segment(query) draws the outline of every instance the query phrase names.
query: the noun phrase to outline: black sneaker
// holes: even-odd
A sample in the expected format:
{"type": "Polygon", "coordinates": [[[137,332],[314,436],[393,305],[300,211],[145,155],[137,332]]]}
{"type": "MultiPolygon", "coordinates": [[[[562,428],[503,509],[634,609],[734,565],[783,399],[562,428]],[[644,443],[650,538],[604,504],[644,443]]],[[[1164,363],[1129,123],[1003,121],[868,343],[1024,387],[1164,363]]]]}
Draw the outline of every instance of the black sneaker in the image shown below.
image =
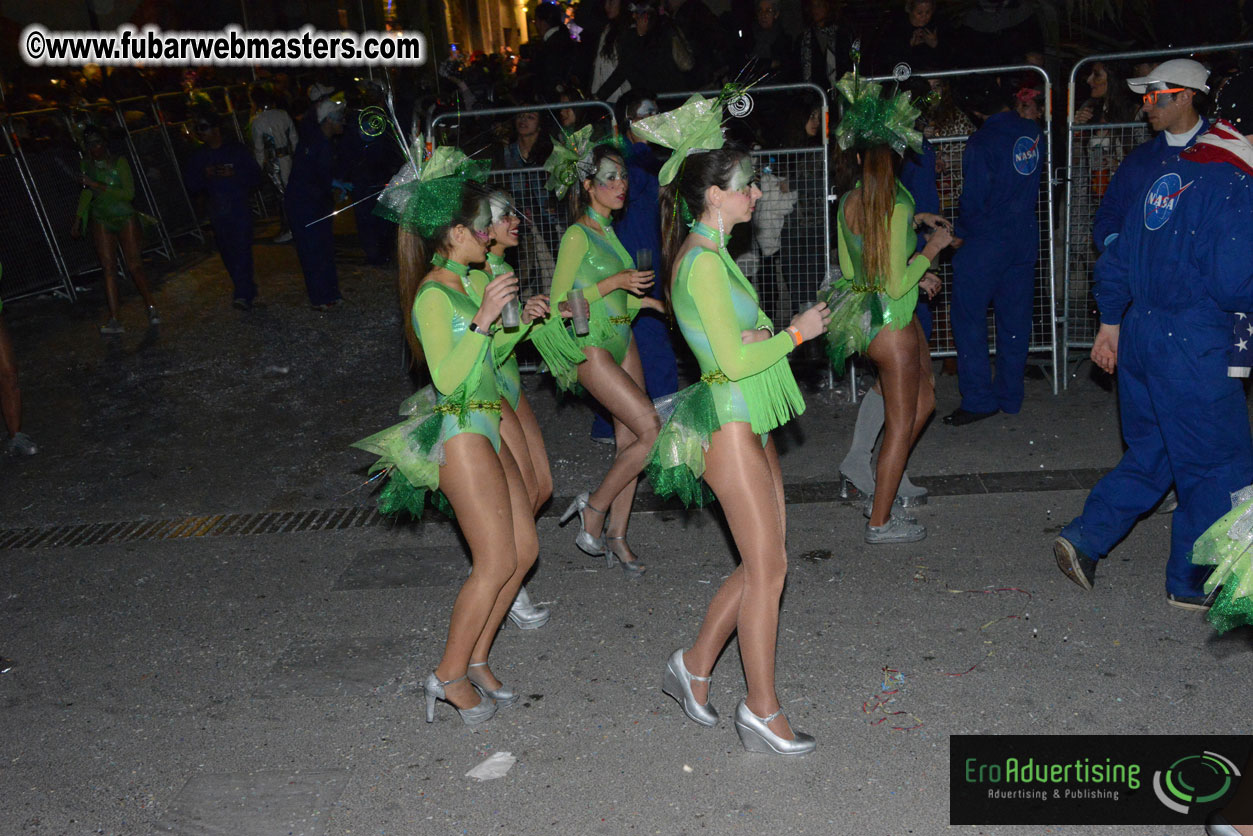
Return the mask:
{"type": "Polygon", "coordinates": [[[243,298],[235,298],[232,302],[232,307],[237,310],[246,312],[253,310],[253,304],[251,300],[243,298]]]}
{"type": "Polygon", "coordinates": [[[1192,596],[1177,595],[1172,593],[1168,593],[1167,598],[1167,603],[1171,606],[1189,611],[1200,612],[1208,612],[1211,607],[1211,602],[1208,597],[1204,595],[1192,596]]]}
{"type": "Polygon", "coordinates": [[[1060,536],[1055,539],[1053,550],[1058,567],[1068,578],[1088,591],[1093,590],[1097,566],[1097,562],[1085,554],[1066,538],[1060,536]]]}
{"type": "Polygon", "coordinates": [[[977,422],[998,414],[999,410],[993,410],[989,412],[971,412],[960,407],[942,419],[944,424],[952,426],[962,426],[977,422]]]}

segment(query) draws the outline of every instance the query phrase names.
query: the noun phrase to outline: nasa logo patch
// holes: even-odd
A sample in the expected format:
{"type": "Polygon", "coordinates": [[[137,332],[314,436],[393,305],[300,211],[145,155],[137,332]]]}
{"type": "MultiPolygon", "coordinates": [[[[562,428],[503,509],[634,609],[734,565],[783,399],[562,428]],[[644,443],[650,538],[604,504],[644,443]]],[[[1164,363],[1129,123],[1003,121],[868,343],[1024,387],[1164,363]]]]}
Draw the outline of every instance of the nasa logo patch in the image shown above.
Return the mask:
{"type": "Polygon", "coordinates": [[[1179,175],[1172,172],[1161,176],[1153,184],[1146,195],[1144,207],[1145,227],[1152,232],[1161,229],[1171,218],[1180,195],[1190,187],[1193,181],[1183,184],[1179,175]]]}
{"type": "Polygon", "coordinates": [[[1027,176],[1035,173],[1039,167],[1040,157],[1039,149],[1040,135],[1034,138],[1025,136],[1016,140],[1013,150],[1013,163],[1015,171],[1022,175],[1027,176]]]}

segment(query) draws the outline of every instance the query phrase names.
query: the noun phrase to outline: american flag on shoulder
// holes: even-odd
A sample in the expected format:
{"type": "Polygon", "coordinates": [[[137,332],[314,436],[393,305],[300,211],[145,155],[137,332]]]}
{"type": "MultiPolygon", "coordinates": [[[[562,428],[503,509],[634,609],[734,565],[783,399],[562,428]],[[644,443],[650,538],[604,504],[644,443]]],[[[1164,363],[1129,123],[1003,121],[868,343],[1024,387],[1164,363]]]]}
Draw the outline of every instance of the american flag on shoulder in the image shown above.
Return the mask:
{"type": "Polygon", "coordinates": [[[1228,357],[1228,376],[1242,378],[1249,377],[1253,367],[1253,320],[1247,313],[1233,313],[1233,343],[1229,350],[1228,357]]]}

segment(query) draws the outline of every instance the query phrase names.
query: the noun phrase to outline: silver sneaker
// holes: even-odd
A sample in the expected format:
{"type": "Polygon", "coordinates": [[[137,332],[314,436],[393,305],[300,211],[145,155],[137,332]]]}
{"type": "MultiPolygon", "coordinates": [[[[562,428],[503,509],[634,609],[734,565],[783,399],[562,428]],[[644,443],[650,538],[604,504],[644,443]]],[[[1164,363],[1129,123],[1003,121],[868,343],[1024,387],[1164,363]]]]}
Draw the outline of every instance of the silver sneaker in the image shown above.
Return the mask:
{"type": "Polygon", "coordinates": [[[38,448],[30,437],[24,433],[18,431],[9,441],[7,447],[9,451],[15,455],[33,456],[38,452],[38,448]]]}
{"type": "Polygon", "coordinates": [[[881,526],[874,526],[867,522],[865,528],[864,541],[869,544],[880,544],[909,543],[921,541],[926,538],[926,527],[897,516],[892,516],[887,523],[881,526]]]}

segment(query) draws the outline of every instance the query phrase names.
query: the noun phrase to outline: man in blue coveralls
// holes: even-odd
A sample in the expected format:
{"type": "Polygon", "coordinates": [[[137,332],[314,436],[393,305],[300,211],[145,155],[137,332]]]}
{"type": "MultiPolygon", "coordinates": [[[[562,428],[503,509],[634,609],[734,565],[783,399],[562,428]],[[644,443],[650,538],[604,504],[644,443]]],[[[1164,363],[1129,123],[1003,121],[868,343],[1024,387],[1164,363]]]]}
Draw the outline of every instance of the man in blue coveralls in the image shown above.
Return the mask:
{"type": "Polygon", "coordinates": [[[943,419],[945,424],[961,426],[995,415],[999,410],[1011,414],[1019,412],[1024,395],[1023,382],[1031,332],[1035,270],[1040,244],[1038,209],[1044,138],[1036,121],[1018,112],[1038,113],[1035,91],[1025,87],[1013,95],[1014,111],[1006,100],[969,139],[963,155],[963,185],[955,234],[963,242],[954,254],[951,317],[957,356],[959,384],[962,405],[943,419]],[[991,376],[986,317],[990,304],[995,310],[997,360],[995,378],[991,376]]]}
{"type": "Polygon", "coordinates": [[[1065,527],[1053,545],[1058,568],[1083,588],[1092,589],[1098,560],[1128,533],[1138,516],[1153,506],[1174,480],[1180,501],[1172,522],[1170,554],[1165,572],[1168,604],[1193,611],[1209,607],[1201,585],[1210,569],[1190,563],[1193,542],[1207,527],[1231,508],[1230,494],[1253,481],[1253,444],[1242,382],[1228,375],[1228,356],[1235,312],[1253,308],[1253,116],[1253,75],[1246,73],[1231,80],[1218,97],[1222,117],[1195,145],[1161,164],[1146,181],[1137,204],[1097,264],[1095,293],[1102,321],[1091,352],[1093,363],[1118,376],[1121,425],[1127,449],[1119,464],[1094,487],[1080,516],[1065,527]]]}
{"type": "Polygon", "coordinates": [[[203,144],[188,158],[184,178],[189,194],[206,193],[209,215],[217,248],[233,284],[233,307],[242,310],[251,310],[257,291],[254,278],[253,253],[253,219],[249,202],[251,191],[260,184],[262,173],[251,153],[238,141],[224,142],[218,115],[204,111],[195,117],[196,134],[203,144]]]}
{"type": "Polygon", "coordinates": [[[338,288],[332,218],[328,217],[334,209],[333,187],[337,162],[331,138],[343,134],[346,104],[335,98],[322,98],[301,122],[299,144],[294,155],[292,170],[284,197],[284,204],[289,220],[310,303],[315,310],[328,311],[343,301],[338,288]]]}
{"type": "Polygon", "coordinates": [[[1118,167],[1101,201],[1094,219],[1093,240],[1099,252],[1104,252],[1109,243],[1118,233],[1127,214],[1138,210],[1146,180],[1161,164],[1195,142],[1209,127],[1209,122],[1199,112],[1204,109],[1203,96],[1209,92],[1207,82],[1209,71],[1195,60],[1174,59],[1160,64],[1148,76],[1130,79],[1127,84],[1135,92],[1144,96],[1144,112],[1157,136],[1132,150],[1118,167]]]}

